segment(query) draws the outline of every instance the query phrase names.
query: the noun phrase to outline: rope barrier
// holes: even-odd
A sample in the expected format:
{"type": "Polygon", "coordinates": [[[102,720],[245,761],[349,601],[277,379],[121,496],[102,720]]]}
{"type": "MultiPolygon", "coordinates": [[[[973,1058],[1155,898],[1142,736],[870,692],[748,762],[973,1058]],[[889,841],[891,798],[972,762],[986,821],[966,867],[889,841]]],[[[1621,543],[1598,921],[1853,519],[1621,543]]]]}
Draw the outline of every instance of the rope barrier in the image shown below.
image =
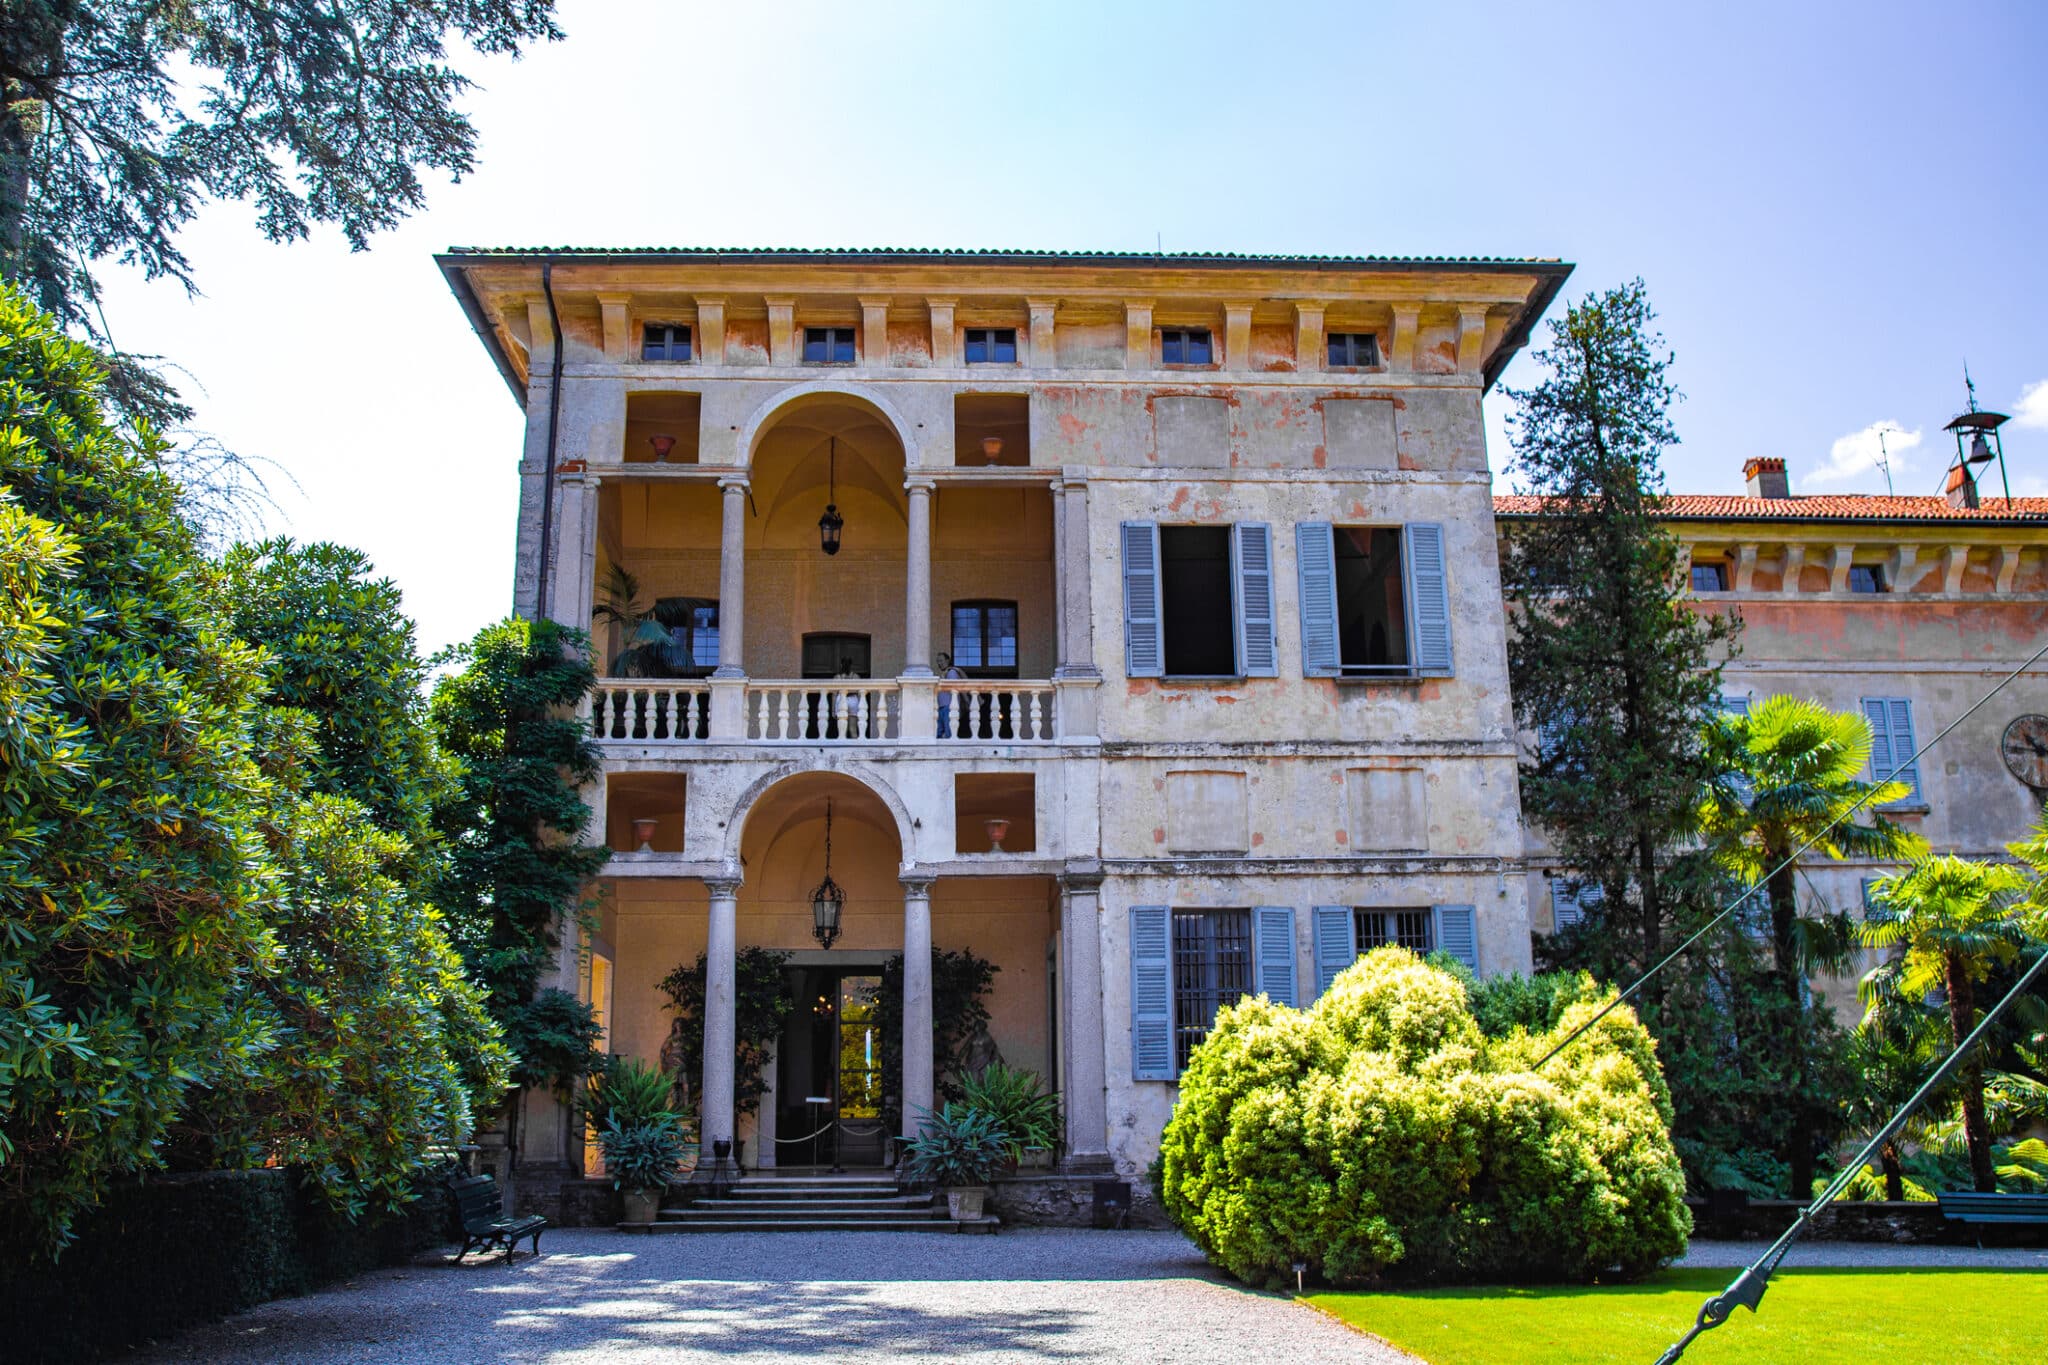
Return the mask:
{"type": "Polygon", "coordinates": [[[867,1129],[856,1129],[836,1120],[825,1125],[811,1134],[800,1137],[788,1138],[778,1137],[772,1140],[778,1145],[789,1145],[811,1141],[831,1131],[836,1127],[848,1136],[857,1137],[873,1137],[885,1131],[884,1125],[878,1123],[867,1129]]]}

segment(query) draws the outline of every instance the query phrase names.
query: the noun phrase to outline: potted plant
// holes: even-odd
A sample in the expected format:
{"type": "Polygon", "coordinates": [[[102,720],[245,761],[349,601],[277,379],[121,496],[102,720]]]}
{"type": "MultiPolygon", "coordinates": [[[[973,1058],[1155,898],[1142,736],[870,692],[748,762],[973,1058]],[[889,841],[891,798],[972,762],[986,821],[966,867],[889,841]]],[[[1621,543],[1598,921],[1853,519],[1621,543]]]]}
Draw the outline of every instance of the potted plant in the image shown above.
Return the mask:
{"type": "Polygon", "coordinates": [[[1004,439],[999,436],[986,436],[981,439],[980,445],[986,464],[991,465],[997,464],[1000,460],[1004,446],[1004,439]]]}
{"type": "Polygon", "coordinates": [[[1027,1069],[1010,1067],[998,1061],[964,1077],[960,1085],[964,1104],[993,1116],[1004,1133],[1007,1158],[1015,1167],[1049,1167],[1063,1132],[1058,1098],[1048,1091],[1038,1073],[1027,1069]]]}
{"type": "Polygon", "coordinates": [[[630,1058],[616,1057],[588,1087],[585,1106],[613,1185],[625,1195],[625,1222],[653,1222],[665,1189],[695,1157],[695,1150],[685,1131],[687,1116],[676,1109],[672,1080],[659,1069],[630,1058]]]}
{"type": "Polygon", "coordinates": [[[993,1115],[964,1103],[949,1102],[935,1113],[923,1110],[921,1131],[907,1143],[905,1171],[915,1181],[931,1183],[945,1192],[950,1217],[961,1222],[982,1218],[989,1180],[1005,1161],[1007,1136],[993,1115]]]}
{"type": "Polygon", "coordinates": [[[1009,833],[1012,823],[1008,818],[992,817],[984,820],[985,829],[991,841],[991,852],[999,853],[1003,852],[1002,841],[1009,833]]]}

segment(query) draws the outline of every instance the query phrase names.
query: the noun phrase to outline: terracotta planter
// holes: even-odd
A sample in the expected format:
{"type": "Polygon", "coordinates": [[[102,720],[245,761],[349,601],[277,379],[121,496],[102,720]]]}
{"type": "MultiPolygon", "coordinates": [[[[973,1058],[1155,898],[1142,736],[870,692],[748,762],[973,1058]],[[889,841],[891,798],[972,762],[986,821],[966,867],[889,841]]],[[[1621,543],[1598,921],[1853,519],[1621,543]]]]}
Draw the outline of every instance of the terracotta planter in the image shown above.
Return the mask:
{"type": "Polygon", "coordinates": [[[991,852],[1000,853],[1005,851],[1002,847],[1002,840],[1008,836],[1012,821],[1001,818],[989,818],[983,822],[991,842],[991,852]]]}
{"type": "Polygon", "coordinates": [[[997,436],[988,436],[981,439],[981,449],[987,464],[993,465],[999,462],[1004,446],[1004,438],[997,436]]]}
{"type": "Polygon", "coordinates": [[[655,834],[658,822],[650,817],[632,820],[632,831],[637,853],[652,853],[651,841],[655,834]]]}
{"type": "Polygon", "coordinates": [[[649,443],[655,451],[655,463],[667,463],[669,455],[676,443],[676,437],[668,435],[657,435],[649,437],[649,443]]]}
{"type": "Polygon", "coordinates": [[[627,1223],[650,1223],[656,1220],[663,1191],[657,1188],[643,1188],[623,1190],[623,1221],[627,1223]]]}
{"type": "Polygon", "coordinates": [[[946,1192],[949,1218],[958,1221],[975,1220],[982,1217],[987,1193],[987,1188],[981,1186],[949,1187],[946,1192]]]}

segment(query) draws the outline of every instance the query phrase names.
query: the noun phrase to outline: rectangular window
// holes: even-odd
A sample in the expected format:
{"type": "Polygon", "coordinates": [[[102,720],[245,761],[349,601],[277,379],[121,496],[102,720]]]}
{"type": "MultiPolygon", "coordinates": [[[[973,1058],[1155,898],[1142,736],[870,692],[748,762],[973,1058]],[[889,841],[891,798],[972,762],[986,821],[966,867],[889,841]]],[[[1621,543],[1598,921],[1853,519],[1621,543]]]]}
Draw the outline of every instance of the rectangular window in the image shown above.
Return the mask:
{"type": "Polygon", "coordinates": [[[826,328],[806,327],[804,334],[803,362],[815,364],[852,364],[855,360],[855,328],[826,328]]]}
{"type": "Polygon", "coordinates": [[[691,359],[691,332],[689,327],[670,324],[651,324],[644,325],[642,359],[652,361],[687,361],[691,359]]]}
{"type": "Polygon", "coordinates": [[[1204,1040],[1221,1008],[1252,992],[1252,923],[1249,909],[1174,911],[1172,918],[1174,1057],[1176,1071],[1184,1068],[1194,1047],[1204,1040]]]}
{"type": "Polygon", "coordinates": [[[1213,351],[1210,330],[1201,328],[1168,328],[1161,331],[1161,363],[1168,365],[1206,365],[1212,363],[1213,351]]]}
{"type": "Polygon", "coordinates": [[[1345,676],[1410,672],[1401,535],[1398,528],[1335,527],[1334,535],[1335,570],[1340,668],[1345,676]]]}
{"type": "Polygon", "coordinates": [[[1882,568],[1875,565],[1852,565],[1849,570],[1847,580],[1848,590],[1853,593],[1866,593],[1870,594],[1885,593],[1887,589],[1882,568]]]}
{"type": "Polygon", "coordinates": [[[1892,778],[1907,785],[1911,791],[1892,805],[1917,806],[1926,804],[1919,782],[1916,755],[1917,749],[1910,700],[1905,698],[1862,698],[1861,706],[1872,733],[1872,746],[1868,769],[1868,779],[1876,782],[1892,778]]]}
{"type": "Polygon", "coordinates": [[[1017,607],[1014,602],[1000,601],[956,602],[952,609],[952,664],[971,677],[1018,678],[1017,607]]]}
{"type": "Polygon", "coordinates": [[[1393,944],[1424,955],[1433,950],[1432,915],[1428,907],[1400,909],[1366,908],[1353,909],[1358,954],[1362,956],[1375,948],[1393,944]]]}
{"type": "Polygon", "coordinates": [[[1724,592],[1728,590],[1727,566],[1719,562],[1696,562],[1691,565],[1690,576],[1693,592],[1724,592]]]}
{"type": "Polygon", "coordinates": [[[1015,328],[967,328],[965,332],[965,359],[967,364],[1014,364],[1017,360],[1017,334],[1015,328]]]}
{"type": "Polygon", "coordinates": [[[1165,675],[1187,677],[1229,677],[1237,675],[1234,602],[1231,566],[1231,532],[1228,526],[1163,526],[1159,528],[1160,585],[1165,675]]]}
{"type": "Polygon", "coordinates": [[[1377,336],[1372,333],[1331,333],[1328,337],[1328,364],[1330,368],[1374,367],[1380,364],[1377,336]]]}
{"type": "Polygon", "coordinates": [[[1550,877],[1554,930],[1562,930],[1583,921],[1586,910],[1601,903],[1604,896],[1604,890],[1596,883],[1575,881],[1569,877],[1550,877]]]}
{"type": "Polygon", "coordinates": [[[653,616],[669,633],[668,663],[674,675],[680,677],[707,677],[719,664],[719,606],[716,600],[680,598],[660,598],[655,605],[653,616]]]}

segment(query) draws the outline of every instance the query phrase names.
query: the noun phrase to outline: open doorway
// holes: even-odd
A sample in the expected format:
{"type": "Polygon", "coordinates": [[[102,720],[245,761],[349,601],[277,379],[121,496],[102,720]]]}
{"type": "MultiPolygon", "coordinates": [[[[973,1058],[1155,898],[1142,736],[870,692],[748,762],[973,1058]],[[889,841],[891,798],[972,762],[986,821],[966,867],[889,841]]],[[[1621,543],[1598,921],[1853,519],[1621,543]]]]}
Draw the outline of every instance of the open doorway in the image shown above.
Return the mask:
{"type": "Polygon", "coordinates": [[[881,967],[848,963],[844,966],[791,968],[788,979],[797,1005],[786,1026],[777,1055],[777,1166],[880,1167],[889,1151],[883,1113],[880,1017],[881,967]]]}

